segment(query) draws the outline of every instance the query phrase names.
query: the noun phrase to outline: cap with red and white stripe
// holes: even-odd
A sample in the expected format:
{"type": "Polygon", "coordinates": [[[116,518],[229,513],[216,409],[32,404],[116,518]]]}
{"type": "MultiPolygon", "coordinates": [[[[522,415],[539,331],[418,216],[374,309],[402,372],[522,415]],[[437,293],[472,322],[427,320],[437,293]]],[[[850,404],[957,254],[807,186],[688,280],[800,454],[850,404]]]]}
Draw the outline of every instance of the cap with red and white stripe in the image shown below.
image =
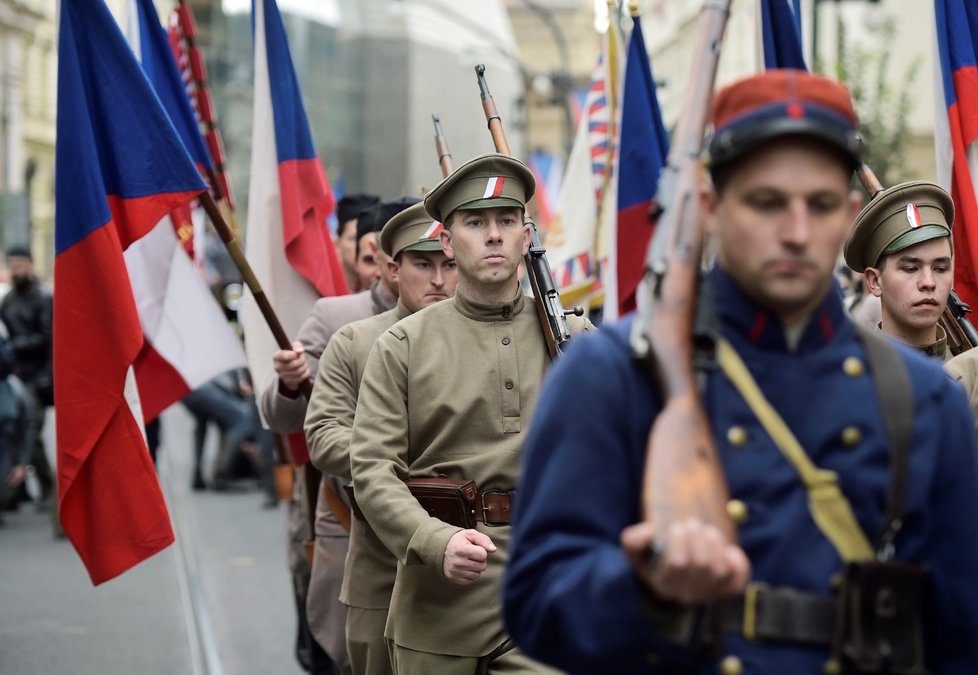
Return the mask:
{"type": "Polygon", "coordinates": [[[460,166],[424,197],[425,208],[432,219],[444,223],[455,210],[501,207],[523,208],[535,192],[535,183],[532,173],[521,161],[506,155],[494,153],[480,156],[460,166]]]}
{"type": "Polygon", "coordinates": [[[425,211],[423,203],[419,202],[399,213],[386,223],[380,234],[380,247],[390,258],[396,258],[402,251],[441,251],[439,235],[442,229],[442,224],[432,220],[425,211]]]}
{"type": "Polygon", "coordinates": [[[863,209],[854,222],[844,246],[844,256],[849,267],[858,272],[862,272],[868,267],[879,267],[882,258],[932,239],[946,238],[951,246],[951,230],[954,214],[953,202],[947,192],[935,184],[924,181],[912,181],[889,188],[878,195],[863,209]]]}

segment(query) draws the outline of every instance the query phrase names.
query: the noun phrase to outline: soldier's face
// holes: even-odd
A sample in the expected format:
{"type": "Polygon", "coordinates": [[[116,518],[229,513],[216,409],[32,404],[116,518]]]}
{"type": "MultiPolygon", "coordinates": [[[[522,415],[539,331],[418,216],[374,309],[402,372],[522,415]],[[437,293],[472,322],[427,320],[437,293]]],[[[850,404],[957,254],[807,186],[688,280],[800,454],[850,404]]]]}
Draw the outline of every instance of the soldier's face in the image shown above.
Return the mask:
{"type": "Polygon", "coordinates": [[[391,261],[388,265],[394,273],[397,281],[401,301],[410,311],[414,312],[454,295],[458,277],[456,263],[441,251],[405,251],[401,254],[399,263],[391,261]]]}
{"type": "Polygon", "coordinates": [[[952,285],[953,271],[950,243],[946,236],[921,242],[896,253],[886,256],[880,268],[867,268],[864,274],[867,286],[874,295],[881,298],[883,327],[887,332],[908,335],[934,328],[945,308],[952,285]]]}
{"type": "Polygon", "coordinates": [[[370,288],[374,282],[381,278],[381,267],[379,259],[379,249],[376,238],[375,233],[369,232],[361,237],[359,243],[359,252],[356,261],[356,272],[362,289],[370,288]]]}
{"type": "Polygon", "coordinates": [[[730,177],[722,193],[705,192],[703,202],[707,231],[717,236],[718,244],[718,262],[758,304],[779,315],[786,326],[805,317],[819,305],[831,285],[831,276],[843,240],[860,207],[861,197],[849,191],[850,173],[836,154],[808,139],[786,138],[765,145],[740,162],[730,177]]]}
{"type": "Polygon", "coordinates": [[[344,268],[349,271],[355,273],[356,253],[356,235],[357,219],[351,219],[339,225],[339,236],[337,240],[337,246],[339,255],[344,268]]]}
{"type": "Polygon", "coordinates": [[[459,274],[469,283],[478,284],[488,287],[506,284],[516,279],[519,265],[528,249],[530,240],[530,231],[523,225],[522,209],[505,207],[454,211],[452,215],[450,229],[442,230],[442,246],[447,256],[456,260],[459,274]]]}

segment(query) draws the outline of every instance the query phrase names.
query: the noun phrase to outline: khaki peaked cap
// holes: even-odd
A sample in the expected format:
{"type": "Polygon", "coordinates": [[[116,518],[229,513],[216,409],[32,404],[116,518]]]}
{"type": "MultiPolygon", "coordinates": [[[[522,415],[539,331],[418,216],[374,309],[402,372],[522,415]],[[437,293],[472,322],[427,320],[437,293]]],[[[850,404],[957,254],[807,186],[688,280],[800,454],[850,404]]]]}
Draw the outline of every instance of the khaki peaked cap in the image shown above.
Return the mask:
{"type": "Polygon", "coordinates": [[[390,258],[396,258],[402,251],[442,251],[439,239],[439,234],[443,228],[439,221],[435,221],[425,212],[424,203],[418,202],[393,216],[384,226],[380,234],[380,247],[390,258]]]}
{"type": "Polygon", "coordinates": [[[424,199],[425,210],[434,220],[444,223],[450,214],[459,208],[472,209],[509,206],[523,208],[535,192],[535,181],[532,173],[524,163],[512,157],[498,153],[491,153],[477,157],[460,166],[427,194],[424,199]]]}
{"type": "Polygon", "coordinates": [[[881,258],[905,249],[915,244],[935,238],[950,237],[954,214],[953,202],[947,192],[936,184],[924,181],[912,181],[887,188],[865,206],[855,220],[844,245],[844,255],[847,265],[856,272],[862,272],[868,267],[877,267],[881,258]]]}

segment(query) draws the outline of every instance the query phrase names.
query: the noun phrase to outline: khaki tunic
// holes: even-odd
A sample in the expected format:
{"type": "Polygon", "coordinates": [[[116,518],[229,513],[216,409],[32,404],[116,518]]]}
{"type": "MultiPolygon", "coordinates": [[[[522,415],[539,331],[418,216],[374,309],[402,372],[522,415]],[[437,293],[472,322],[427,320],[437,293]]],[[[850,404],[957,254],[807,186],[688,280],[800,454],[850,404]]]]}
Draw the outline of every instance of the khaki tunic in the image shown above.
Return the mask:
{"type": "MultiPolygon", "coordinates": [[[[329,344],[320,362],[313,394],[307,411],[305,429],[312,461],[320,470],[348,480],[352,478],[349,449],[361,380],[368,356],[377,338],[399,321],[412,313],[400,302],[396,308],[373,317],[349,324],[338,331],[329,344]]],[[[396,561],[366,522],[353,517],[340,600],[346,605],[366,609],[388,609],[396,571],[396,561]]]]}
{"type": "MultiPolygon", "coordinates": [[[[348,672],[345,644],[345,609],[339,600],[343,565],[347,554],[348,535],[325,503],[320,492],[317,502],[315,525],[315,550],[309,582],[307,618],[313,636],[338,664],[344,672],[348,672]]],[[[317,373],[320,358],[334,333],[348,323],[370,317],[393,308],[396,300],[377,282],[371,289],[352,295],[319,299],[300,328],[297,339],[303,345],[310,372],[317,373]]],[[[290,434],[302,429],[307,403],[305,396],[287,397],[279,393],[279,381],[277,377],[271,387],[262,392],[259,402],[263,416],[271,429],[277,433],[290,434]]],[[[294,573],[307,565],[301,547],[306,518],[290,518],[290,529],[301,528],[291,533],[290,540],[300,542],[289,558],[295,562],[294,573]]],[[[342,496],[342,480],[327,475],[331,488],[342,496]]]]}
{"type": "Polygon", "coordinates": [[[489,536],[499,549],[489,555],[487,570],[471,585],[461,587],[443,576],[443,558],[449,539],[460,529],[429,516],[407,489],[404,479],[414,476],[443,476],[475,480],[480,490],[515,490],[523,439],[549,360],[531,299],[520,294],[511,303],[489,306],[473,303],[457,291],[454,298],[426,308],[403,320],[379,337],[369,357],[362,381],[350,451],[357,501],[383,543],[398,559],[397,576],[391,600],[386,635],[398,645],[417,651],[468,657],[485,656],[506,641],[500,617],[499,591],[510,531],[509,526],[488,527],[479,523],[478,530],[489,536]]]}
{"type": "MultiPolygon", "coordinates": [[[[932,343],[924,345],[909,345],[926,356],[941,360],[942,363],[946,364],[954,357],[947,346],[947,333],[939,323],[936,327],[938,339],[932,343]]],[[[876,328],[878,332],[883,332],[881,323],[877,323],[876,328]]]]}
{"type": "MultiPolygon", "coordinates": [[[[352,295],[324,298],[319,299],[301,326],[296,339],[303,345],[307,362],[311,373],[317,373],[319,360],[333,334],[346,324],[372,316],[393,308],[396,301],[378,283],[371,289],[352,295]]],[[[279,380],[276,376],[272,385],[260,394],[259,403],[262,415],[271,430],[277,433],[286,435],[302,430],[307,402],[301,394],[292,399],[279,392],[279,380]]]]}
{"type": "Polygon", "coordinates": [[[978,420],[978,348],[972,348],[955,356],[944,364],[944,370],[964,387],[973,414],[978,420]]]}

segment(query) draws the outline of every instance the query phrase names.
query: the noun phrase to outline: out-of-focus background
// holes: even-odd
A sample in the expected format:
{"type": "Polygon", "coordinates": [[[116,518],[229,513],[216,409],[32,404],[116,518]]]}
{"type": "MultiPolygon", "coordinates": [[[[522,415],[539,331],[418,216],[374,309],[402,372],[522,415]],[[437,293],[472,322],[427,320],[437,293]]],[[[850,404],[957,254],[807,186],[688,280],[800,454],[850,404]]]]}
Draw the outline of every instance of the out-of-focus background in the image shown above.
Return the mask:
{"type": "MultiPolygon", "coordinates": [[[[472,67],[483,62],[515,154],[543,166],[551,199],[555,199],[604,31],[611,19],[628,28],[627,6],[620,16],[609,16],[607,0],[284,0],[280,3],[315,142],[334,188],[342,192],[370,191],[392,195],[432,186],[440,177],[433,155],[430,114],[438,112],[457,162],[492,149],[485,130],[472,67]]],[[[887,184],[910,177],[934,177],[933,145],[935,60],[933,3],[920,0],[802,0],[801,7],[806,60],[818,70],[842,77],[853,85],[858,109],[876,141],[875,168],[887,184]]],[[[57,57],[55,0],[0,0],[0,244],[30,241],[41,276],[49,276],[53,259],[53,192],[57,57]]],[[[237,198],[246,209],[250,150],[252,59],[248,0],[192,1],[237,198]]],[[[640,0],[638,4],[666,125],[670,128],[679,112],[699,3],[674,0],[640,0]]],[[[757,3],[753,0],[734,0],[719,75],[720,83],[759,69],[757,3]]],[[[156,0],[162,19],[169,17],[172,3],[156,0]]],[[[108,2],[116,16],[124,15],[123,0],[108,2]]]]}

